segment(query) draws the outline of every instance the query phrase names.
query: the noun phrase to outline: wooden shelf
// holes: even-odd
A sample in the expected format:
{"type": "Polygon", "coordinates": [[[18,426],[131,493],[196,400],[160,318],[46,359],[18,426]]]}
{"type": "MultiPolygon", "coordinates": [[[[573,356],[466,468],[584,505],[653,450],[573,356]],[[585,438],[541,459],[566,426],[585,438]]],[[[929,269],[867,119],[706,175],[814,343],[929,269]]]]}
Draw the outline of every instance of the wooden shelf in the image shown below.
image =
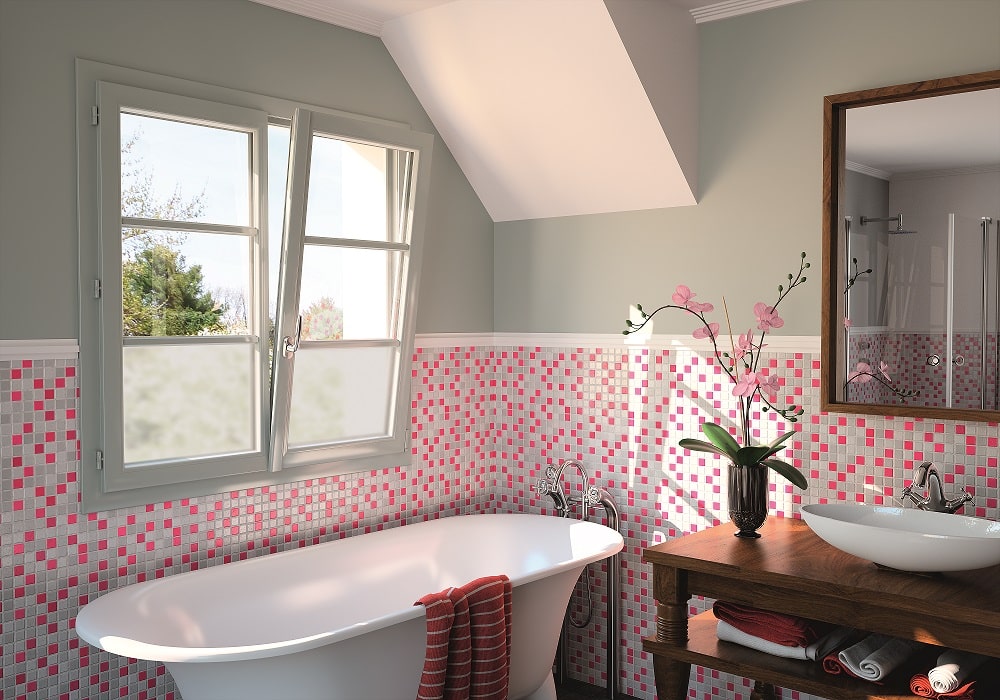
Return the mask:
{"type": "Polygon", "coordinates": [[[915,696],[908,689],[909,674],[895,686],[884,686],[842,675],[835,675],[825,672],[819,662],[787,659],[770,655],[736,644],[718,640],[716,633],[716,617],[709,611],[689,619],[688,644],[680,647],[657,641],[651,637],[643,640],[643,650],[671,659],[714,669],[834,700],[913,700],[915,696]]]}
{"type": "MultiPolygon", "coordinates": [[[[657,604],[656,637],[644,640],[643,647],[652,657],[660,700],[686,700],[690,664],[735,674],[767,684],[808,692],[830,700],[908,700],[914,697],[908,687],[912,674],[927,669],[912,667],[910,675],[901,670],[883,686],[847,676],[827,674],[819,663],[784,659],[716,639],[716,619],[709,613],[687,619],[690,597],[697,595],[921,642],[1000,658],[1000,566],[974,571],[923,575],[880,569],[871,563],[835,549],[818,538],[801,520],[774,517],[764,524],[760,540],[743,540],[733,537],[733,526],[718,526],[644,549],[643,560],[653,566],[653,597],[657,604]]],[[[979,696],[992,700],[1000,696],[991,683],[990,691],[979,696]]],[[[1000,676],[1000,661],[994,668],[1000,676]]]]}

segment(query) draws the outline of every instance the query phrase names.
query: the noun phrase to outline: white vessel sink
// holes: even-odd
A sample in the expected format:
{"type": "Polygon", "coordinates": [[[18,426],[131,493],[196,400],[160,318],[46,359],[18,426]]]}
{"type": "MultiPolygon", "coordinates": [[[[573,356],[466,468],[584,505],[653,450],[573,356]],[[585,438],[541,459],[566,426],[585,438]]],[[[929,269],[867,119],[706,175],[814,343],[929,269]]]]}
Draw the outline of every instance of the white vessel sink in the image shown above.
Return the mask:
{"type": "Polygon", "coordinates": [[[979,569],[1000,564],[1000,522],[964,516],[897,507],[842,504],[814,504],[801,507],[802,518],[819,537],[840,550],[887,567],[912,572],[937,572],[979,569]]]}

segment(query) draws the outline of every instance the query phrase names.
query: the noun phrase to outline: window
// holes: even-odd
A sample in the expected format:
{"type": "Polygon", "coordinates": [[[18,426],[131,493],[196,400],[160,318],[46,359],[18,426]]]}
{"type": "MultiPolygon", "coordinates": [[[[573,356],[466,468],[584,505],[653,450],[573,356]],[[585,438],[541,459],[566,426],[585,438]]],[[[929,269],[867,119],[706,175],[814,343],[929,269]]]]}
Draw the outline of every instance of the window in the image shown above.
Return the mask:
{"type": "Polygon", "coordinates": [[[84,508],[94,510],[408,462],[409,359],[413,350],[415,290],[431,138],[398,126],[297,107],[282,101],[139,74],[149,81],[179,90],[151,90],[95,79],[97,123],[80,135],[81,191],[81,400],[83,404],[81,446],[84,508]],[[84,218],[88,188],[98,203],[93,228],[84,218]],[[96,189],[82,176],[88,163],[99,173],[96,189]],[[204,99],[215,91],[227,99],[204,99]]]}

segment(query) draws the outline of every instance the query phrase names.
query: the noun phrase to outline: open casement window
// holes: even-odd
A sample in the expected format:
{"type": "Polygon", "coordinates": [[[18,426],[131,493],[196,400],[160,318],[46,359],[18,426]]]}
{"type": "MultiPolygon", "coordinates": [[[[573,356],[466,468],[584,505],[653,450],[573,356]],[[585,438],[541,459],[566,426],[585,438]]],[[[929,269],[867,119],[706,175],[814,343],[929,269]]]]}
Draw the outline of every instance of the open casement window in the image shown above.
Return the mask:
{"type": "Polygon", "coordinates": [[[275,353],[272,463],[276,469],[294,469],[318,463],[335,462],[348,469],[351,465],[384,466],[408,461],[410,359],[412,355],[415,291],[420,249],[413,237],[415,213],[425,210],[431,138],[424,134],[297,109],[292,124],[275,353]]]}
{"type": "Polygon", "coordinates": [[[416,286],[427,198],[432,137],[388,122],[303,110],[288,101],[78,61],[81,321],[81,488],[83,507],[88,512],[409,463],[409,383],[413,348],[416,286]],[[277,221],[268,232],[268,209],[285,213],[285,239],[278,238],[277,221]],[[128,81],[178,92],[163,92],[123,85],[128,81]]]}
{"type": "Polygon", "coordinates": [[[103,433],[103,491],[109,492],[266,471],[269,426],[265,411],[269,328],[265,305],[266,215],[264,194],[267,114],[260,111],[103,82],[98,84],[101,209],[101,288],[103,433]]]}

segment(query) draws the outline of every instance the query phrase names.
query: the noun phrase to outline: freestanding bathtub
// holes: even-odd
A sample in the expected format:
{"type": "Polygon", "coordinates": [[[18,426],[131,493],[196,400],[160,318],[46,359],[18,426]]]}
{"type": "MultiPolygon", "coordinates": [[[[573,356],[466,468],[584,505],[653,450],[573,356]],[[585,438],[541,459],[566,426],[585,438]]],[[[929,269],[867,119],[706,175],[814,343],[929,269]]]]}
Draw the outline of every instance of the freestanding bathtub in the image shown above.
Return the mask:
{"type": "Polygon", "coordinates": [[[565,609],[576,581],[586,564],[615,555],[623,547],[622,535],[603,525],[558,517],[522,514],[486,514],[443,518],[227,564],[124,587],[88,603],[76,616],[76,633],[89,644],[122,656],[164,662],[184,700],[411,700],[416,694],[423,663],[426,632],[424,607],[413,605],[419,597],[487,575],[506,574],[514,584],[509,698],[555,699],[552,665],[565,609]]]}

